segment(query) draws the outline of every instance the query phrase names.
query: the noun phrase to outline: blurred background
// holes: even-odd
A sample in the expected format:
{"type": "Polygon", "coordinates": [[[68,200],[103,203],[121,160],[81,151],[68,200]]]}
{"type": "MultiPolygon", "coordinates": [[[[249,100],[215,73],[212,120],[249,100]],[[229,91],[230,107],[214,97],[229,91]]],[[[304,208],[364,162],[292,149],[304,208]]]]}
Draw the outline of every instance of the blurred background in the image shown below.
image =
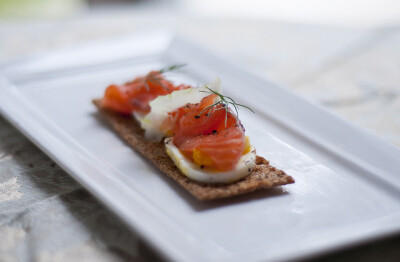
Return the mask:
{"type": "Polygon", "coordinates": [[[323,1],[313,0],[230,0],[155,0],[0,0],[0,14],[3,18],[22,19],[58,18],[72,16],[86,15],[90,13],[123,11],[138,14],[167,14],[182,17],[204,17],[233,18],[257,20],[273,20],[308,23],[360,27],[374,27],[399,22],[400,16],[399,0],[338,0],[334,1],[330,0],[323,1]]]}

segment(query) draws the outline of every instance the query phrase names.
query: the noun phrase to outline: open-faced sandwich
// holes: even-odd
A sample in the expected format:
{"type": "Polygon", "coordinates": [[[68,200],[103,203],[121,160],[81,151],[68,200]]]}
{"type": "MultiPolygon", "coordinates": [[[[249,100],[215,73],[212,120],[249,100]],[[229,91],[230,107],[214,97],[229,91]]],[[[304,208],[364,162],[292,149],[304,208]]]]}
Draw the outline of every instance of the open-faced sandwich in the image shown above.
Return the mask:
{"type": "Polygon", "coordinates": [[[268,161],[261,157],[256,155],[256,149],[252,146],[238,117],[237,111],[239,107],[251,108],[238,104],[231,98],[221,94],[220,79],[201,87],[193,87],[186,85],[175,85],[164,77],[165,72],[179,68],[179,66],[173,66],[162,70],[153,71],[144,76],[139,77],[122,85],[112,85],[108,86],[102,99],[93,101],[107,121],[128,144],[147,158],[164,173],[175,180],[197,198],[203,200],[208,200],[233,196],[253,191],[259,189],[294,183],[294,179],[283,171],[270,166],[268,161]]]}

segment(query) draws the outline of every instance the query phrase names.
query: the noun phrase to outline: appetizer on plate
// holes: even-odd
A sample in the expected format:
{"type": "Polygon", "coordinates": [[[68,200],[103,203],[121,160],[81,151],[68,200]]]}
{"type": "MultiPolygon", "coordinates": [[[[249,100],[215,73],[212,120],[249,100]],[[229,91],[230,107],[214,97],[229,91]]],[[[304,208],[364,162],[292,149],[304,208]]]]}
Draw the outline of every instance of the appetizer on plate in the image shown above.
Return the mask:
{"type": "Polygon", "coordinates": [[[181,84],[175,85],[164,77],[164,73],[181,67],[179,64],[157,71],[152,71],[148,73],[122,85],[111,85],[107,87],[104,97],[93,102],[108,122],[127,143],[146,157],[163,172],[175,180],[197,198],[203,200],[208,200],[233,196],[253,191],[259,189],[294,183],[294,179],[283,171],[273,167],[262,157],[256,155],[256,149],[251,145],[249,137],[245,135],[245,130],[238,117],[238,107],[250,108],[235,102],[232,98],[222,95],[219,79],[201,87],[193,87],[181,84]]]}

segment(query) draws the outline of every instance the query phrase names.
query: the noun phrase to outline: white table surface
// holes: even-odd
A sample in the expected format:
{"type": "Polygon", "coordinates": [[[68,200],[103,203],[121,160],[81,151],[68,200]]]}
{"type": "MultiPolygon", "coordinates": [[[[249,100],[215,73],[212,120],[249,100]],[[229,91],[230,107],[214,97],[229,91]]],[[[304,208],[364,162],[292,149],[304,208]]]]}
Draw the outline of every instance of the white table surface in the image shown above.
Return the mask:
{"type": "MultiPolygon", "coordinates": [[[[158,29],[174,29],[178,32],[192,38],[233,61],[242,64],[268,78],[284,85],[308,99],[315,101],[355,123],[368,129],[390,143],[400,147],[400,26],[372,29],[349,29],[341,27],[317,26],[263,21],[180,18],[164,15],[155,17],[133,16],[128,13],[95,15],[70,19],[25,23],[0,21],[0,62],[49,50],[55,48],[158,29]]],[[[103,206],[4,119],[0,116],[0,261],[101,261],[162,260],[156,253],[103,206]]],[[[367,261],[379,258],[394,261],[400,259],[400,237],[395,237],[322,257],[326,260],[360,260],[367,261]]]]}

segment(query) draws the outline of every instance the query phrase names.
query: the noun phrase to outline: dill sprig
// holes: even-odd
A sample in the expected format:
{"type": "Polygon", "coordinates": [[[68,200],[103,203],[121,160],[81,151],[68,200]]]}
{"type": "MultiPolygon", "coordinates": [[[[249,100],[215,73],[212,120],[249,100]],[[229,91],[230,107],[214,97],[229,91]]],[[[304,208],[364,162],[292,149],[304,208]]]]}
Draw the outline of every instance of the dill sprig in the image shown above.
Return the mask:
{"type": "Polygon", "coordinates": [[[177,64],[170,66],[162,69],[158,71],[160,74],[176,70],[186,66],[186,64],[177,64]]]}
{"type": "Polygon", "coordinates": [[[165,68],[163,68],[152,74],[148,73],[142,80],[144,83],[145,87],[147,91],[150,91],[150,86],[149,88],[148,82],[149,82],[155,85],[159,85],[163,88],[168,91],[170,91],[168,87],[164,86],[162,82],[160,81],[162,80],[161,75],[164,73],[170,72],[176,70],[177,70],[187,65],[185,64],[176,64],[165,68]]]}
{"type": "Polygon", "coordinates": [[[208,115],[213,112],[220,110],[225,109],[225,128],[227,124],[228,113],[229,109],[229,105],[233,106],[235,110],[237,118],[239,117],[238,107],[242,107],[247,109],[254,113],[255,113],[250,107],[240,104],[234,101],[231,97],[223,95],[205,86],[205,88],[209,90],[210,91],[200,91],[200,92],[213,94],[217,95],[220,99],[220,100],[211,105],[210,105],[206,107],[200,112],[198,116],[200,117],[201,115],[207,111],[206,115],[208,115]],[[219,105],[221,105],[221,107],[217,108],[215,108],[219,105]]]}

